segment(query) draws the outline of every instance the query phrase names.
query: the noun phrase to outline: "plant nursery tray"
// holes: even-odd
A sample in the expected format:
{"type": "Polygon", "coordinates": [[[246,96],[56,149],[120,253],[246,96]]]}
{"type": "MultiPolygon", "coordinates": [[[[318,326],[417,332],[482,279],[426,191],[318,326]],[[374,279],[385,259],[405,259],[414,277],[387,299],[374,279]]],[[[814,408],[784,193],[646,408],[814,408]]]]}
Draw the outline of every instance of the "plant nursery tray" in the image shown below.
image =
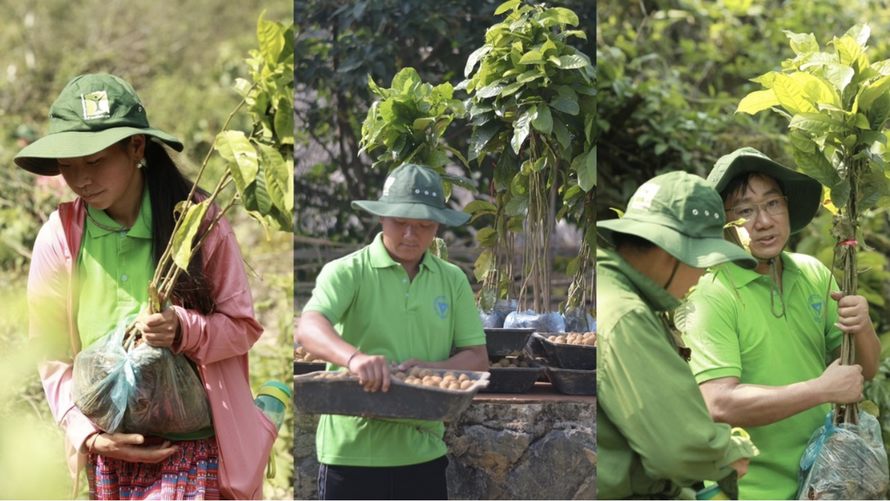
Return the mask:
{"type": "Polygon", "coordinates": [[[393,377],[388,392],[365,392],[358,382],[358,377],[352,375],[333,378],[318,378],[323,372],[314,372],[294,377],[294,401],[295,409],[308,414],[333,414],[359,416],[369,418],[397,418],[442,421],[455,420],[470,404],[475,394],[489,384],[489,372],[429,369],[433,373],[441,376],[447,372],[452,372],[456,375],[465,374],[475,382],[466,390],[449,390],[406,383],[393,377]]]}
{"type": "Polygon", "coordinates": [[[548,359],[552,361],[557,367],[565,369],[586,370],[592,370],[596,369],[596,346],[590,346],[559,343],[554,343],[541,334],[536,332],[534,336],[544,348],[548,359]]]}
{"type": "Polygon", "coordinates": [[[294,375],[299,375],[308,373],[313,372],[321,371],[325,371],[326,367],[326,363],[322,362],[310,362],[294,361],[294,375]]]}
{"type": "Polygon", "coordinates": [[[578,370],[547,367],[545,371],[549,379],[558,392],[571,395],[596,395],[596,370],[578,370]]]}
{"type": "Polygon", "coordinates": [[[501,328],[486,328],[484,331],[486,335],[486,347],[489,356],[504,356],[515,355],[522,351],[534,331],[532,328],[517,328],[513,329],[501,328]]]}
{"type": "Polygon", "coordinates": [[[497,367],[489,367],[490,379],[489,377],[489,386],[479,391],[485,393],[527,393],[533,388],[535,383],[546,368],[533,362],[534,367],[519,367],[515,368],[497,367]]]}

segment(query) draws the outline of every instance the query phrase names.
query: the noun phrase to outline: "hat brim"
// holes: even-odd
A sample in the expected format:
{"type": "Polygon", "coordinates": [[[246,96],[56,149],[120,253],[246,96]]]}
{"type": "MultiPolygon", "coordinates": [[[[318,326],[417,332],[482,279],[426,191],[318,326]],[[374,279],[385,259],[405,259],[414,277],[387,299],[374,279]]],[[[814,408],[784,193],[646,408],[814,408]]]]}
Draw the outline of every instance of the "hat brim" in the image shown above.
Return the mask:
{"type": "Polygon", "coordinates": [[[759,262],[737,245],[727,241],[723,238],[696,238],[688,236],[674,229],[659,224],[631,219],[627,217],[597,222],[597,233],[611,245],[614,246],[614,233],[621,233],[634,235],[649,241],[689,266],[702,269],[714,267],[728,262],[732,262],[745,269],[755,269],[759,262]]]}
{"type": "Polygon", "coordinates": [[[470,219],[471,214],[447,208],[442,209],[422,203],[399,203],[375,201],[353,201],[350,205],[354,208],[363,210],[377,216],[411,219],[429,220],[449,226],[459,226],[464,224],[470,219]]]}
{"type": "Polygon", "coordinates": [[[76,158],[94,154],[130,136],[141,134],[155,137],[175,150],[180,152],[184,149],[182,142],[170,135],[156,128],[115,127],[99,131],[76,131],[55,133],[47,135],[22,149],[13,159],[19,167],[39,175],[53,176],[59,174],[57,159],[64,158],[76,158]]]}
{"type": "Polygon", "coordinates": [[[717,179],[712,179],[710,175],[708,179],[721,195],[731,180],[742,174],[750,172],[756,172],[781,181],[784,187],[784,194],[787,198],[790,232],[794,234],[804,229],[814,218],[821,204],[822,198],[822,185],[818,181],[766,158],[755,155],[739,155],[733,161],[717,179]]]}

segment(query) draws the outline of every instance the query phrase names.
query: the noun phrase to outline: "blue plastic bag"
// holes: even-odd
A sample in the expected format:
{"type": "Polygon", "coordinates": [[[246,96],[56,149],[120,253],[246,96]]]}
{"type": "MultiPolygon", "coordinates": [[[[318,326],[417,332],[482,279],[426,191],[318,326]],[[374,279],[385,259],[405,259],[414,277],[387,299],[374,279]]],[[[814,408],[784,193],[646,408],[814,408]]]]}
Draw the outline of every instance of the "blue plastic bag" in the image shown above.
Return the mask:
{"type": "Polygon", "coordinates": [[[509,313],[516,311],[517,307],[517,300],[509,300],[509,301],[501,299],[496,301],[495,305],[490,312],[485,312],[480,309],[480,316],[484,328],[503,328],[505,320],[509,313]]]}
{"type": "Polygon", "coordinates": [[[565,332],[596,332],[596,320],[582,308],[577,307],[567,309],[563,316],[565,323],[565,332]]]}
{"type": "Polygon", "coordinates": [[[127,328],[136,319],[134,314],[118,323],[114,330],[87,347],[75,357],[73,375],[73,394],[77,407],[101,429],[109,433],[122,432],[147,434],[186,433],[200,430],[212,425],[209,400],[199,377],[183,354],[174,354],[167,348],[152,347],[145,343],[126,349],[123,345],[127,328]]]}
{"type": "Polygon", "coordinates": [[[566,326],[564,318],[557,312],[553,312],[545,314],[538,314],[531,310],[523,312],[512,311],[506,318],[504,324],[504,328],[533,328],[538,332],[566,332],[566,326]]]}

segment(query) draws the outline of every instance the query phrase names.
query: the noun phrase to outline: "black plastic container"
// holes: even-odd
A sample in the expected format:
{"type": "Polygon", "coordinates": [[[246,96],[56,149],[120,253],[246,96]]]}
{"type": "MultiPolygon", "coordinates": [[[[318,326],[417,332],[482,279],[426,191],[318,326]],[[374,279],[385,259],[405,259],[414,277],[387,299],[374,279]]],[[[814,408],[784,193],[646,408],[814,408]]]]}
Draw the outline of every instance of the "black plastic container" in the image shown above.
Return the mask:
{"type": "Polygon", "coordinates": [[[326,369],[326,364],[323,362],[308,362],[294,361],[294,375],[300,375],[312,372],[323,371],[326,369]]]}
{"type": "Polygon", "coordinates": [[[581,370],[592,370],[596,369],[596,347],[592,346],[557,343],[552,342],[540,333],[535,333],[534,337],[538,340],[545,350],[548,359],[552,361],[558,368],[581,370]]]}
{"type": "Polygon", "coordinates": [[[526,329],[486,328],[484,331],[486,335],[486,346],[489,357],[514,355],[521,352],[526,345],[534,330],[530,328],[526,329]]]}
{"type": "Polygon", "coordinates": [[[355,376],[335,378],[316,378],[320,373],[316,372],[294,377],[294,399],[295,409],[308,414],[334,414],[358,416],[373,418],[395,418],[418,419],[438,421],[454,420],[469,406],[476,392],[489,384],[489,373],[468,371],[428,369],[439,376],[450,371],[457,375],[465,374],[472,379],[476,380],[471,387],[465,390],[448,390],[405,383],[394,377],[388,392],[365,392],[355,376]]]}
{"type": "Polygon", "coordinates": [[[544,370],[548,378],[559,393],[573,395],[585,395],[596,396],[596,370],[577,370],[548,367],[544,370]]]}
{"type": "Polygon", "coordinates": [[[489,385],[485,388],[481,389],[480,392],[489,393],[527,393],[533,388],[535,383],[543,373],[545,368],[541,365],[530,361],[531,367],[518,367],[514,368],[502,367],[489,367],[489,385]]]}

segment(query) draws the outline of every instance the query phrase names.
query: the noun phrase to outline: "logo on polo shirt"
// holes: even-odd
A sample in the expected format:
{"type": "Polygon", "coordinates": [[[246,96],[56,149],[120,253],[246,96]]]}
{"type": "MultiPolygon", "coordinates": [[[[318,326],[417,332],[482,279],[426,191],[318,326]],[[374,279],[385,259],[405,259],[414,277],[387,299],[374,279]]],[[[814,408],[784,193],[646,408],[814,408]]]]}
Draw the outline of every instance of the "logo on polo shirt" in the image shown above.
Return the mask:
{"type": "Polygon", "coordinates": [[[811,314],[813,318],[816,322],[821,322],[823,313],[824,301],[823,296],[816,294],[812,294],[808,299],[808,310],[811,314]]]}
{"type": "Polygon", "coordinates": [[[447,319],[450,306],[445,296],[440,295],[435,298],[433,304],[434,309],[437,316],[443,319],[447,319]]]}

